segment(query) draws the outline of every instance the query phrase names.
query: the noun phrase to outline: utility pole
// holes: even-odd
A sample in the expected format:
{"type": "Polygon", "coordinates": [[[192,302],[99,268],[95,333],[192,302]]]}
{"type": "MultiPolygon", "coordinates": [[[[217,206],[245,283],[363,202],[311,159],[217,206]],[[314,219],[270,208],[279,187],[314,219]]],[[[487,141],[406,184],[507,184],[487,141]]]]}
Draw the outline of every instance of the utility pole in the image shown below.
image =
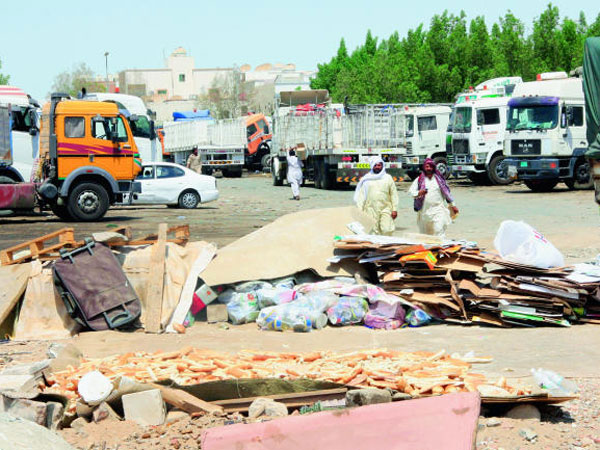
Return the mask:
{"type": "Polygon", "coordinates": [[[105,61],[106,79],[106,92],[109,92],[109,87],[108,68],[108,60],[109,52],[105,51],[104,55],[105,57],[105,61]]]}

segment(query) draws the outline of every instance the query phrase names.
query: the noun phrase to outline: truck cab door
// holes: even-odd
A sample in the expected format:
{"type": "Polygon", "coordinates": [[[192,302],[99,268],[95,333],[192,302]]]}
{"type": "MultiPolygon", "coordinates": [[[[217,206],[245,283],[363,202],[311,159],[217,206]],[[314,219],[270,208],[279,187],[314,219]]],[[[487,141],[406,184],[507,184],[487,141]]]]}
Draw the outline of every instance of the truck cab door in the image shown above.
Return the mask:
{"type": "MultiPolygon", "coordinates": [[[[420,149],[419,155],[425,155],[430,156],[434,153],[446,150],[441,145],[439,138],[439,133],[437,121],[437,117],[434,114],[429,116],[421,116],[417,118],[417,128],[418,132],[417,135],[420,149]]],[[[417,153],[413,151],[413,153],[417,153]]]]}
{"type": "Polygon", "coordinates": [[[564,150],[572,151],[577,148],[587,148],[588,144],[587,141],[584,110],[583,106],[568,106],[563,108],[563,113],[561,114],[561,127],[566,120],[568,125],[563,133],[563,138],[565,143],[568,148],[564,150]],[[565,115],[564,119],[562,119],[562,115],[565,115]]]}
{"type": "Polygon", "coordinates": [[[477,135],[475,141],[476,146],[472,151],[472,153],[485,153],[490,154],[497,150],[501,150],[502,146],[503,126],[503,122],[501,116],[500,108],[497,107],[493,108],[478,109],[476,114],[477,126],[477,135]]]}

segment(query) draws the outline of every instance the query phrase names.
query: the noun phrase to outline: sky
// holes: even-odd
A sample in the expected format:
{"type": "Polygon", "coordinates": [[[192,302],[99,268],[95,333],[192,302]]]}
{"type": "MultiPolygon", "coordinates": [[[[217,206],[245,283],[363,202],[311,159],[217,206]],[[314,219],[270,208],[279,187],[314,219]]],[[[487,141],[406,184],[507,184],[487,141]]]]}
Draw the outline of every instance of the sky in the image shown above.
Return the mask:
{"type": "MultiPolygon", "coordinates": [[[[492,2],[481,0],[432,0],[407,2],[400,0],[306,0],[302,1],[268,0],[243,1],[239,0],[120,1],[84,2],[72,0],[29,0],[23,1],[2,2],[2,23],[0,27],[0,73],[11,75],[10,84],[20,87],[40,101],[46,97],[57,74],[70,69],[79,62],[85,62],[98,74],[105,74],[105,52],[109,52],[108,63],[110,73],[132,68],[159,68],[164,66],[164,57],[181,45],[195,58],[196,67],[229,67],[246,63],[255,66],[262,63],[295,63],[298,69],[316,69],[318,63],[328,61],[336,51],[341,38],[345,38],[349,51],[363,42],[368,28],[376,36],[386,38],[395,30],[402,36],[422,23],[428,25],[432,16],[445,10],[456,14],[464,9],[469,19],[483,14],[489,26],[509,9],[529,26],[546,7],[548,0],[508,0],[492,2]]],[[[596,0],[554,0],[553,4],[559,7],[561,15],[577,19],[583,10],[590,24],[600,12],[600,3],[596,0]]]]}

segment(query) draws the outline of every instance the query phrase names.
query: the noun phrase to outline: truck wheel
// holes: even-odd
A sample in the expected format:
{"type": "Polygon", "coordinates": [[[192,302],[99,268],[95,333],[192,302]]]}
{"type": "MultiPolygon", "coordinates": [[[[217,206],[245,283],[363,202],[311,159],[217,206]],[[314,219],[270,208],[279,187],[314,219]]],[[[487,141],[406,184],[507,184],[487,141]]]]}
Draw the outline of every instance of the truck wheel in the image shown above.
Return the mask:
{"type": "Polygon", "coordinates": [[[65,205],[52,204],[51,203],[50,208],[53,214],[55,215],[63,221],[69,222],[73,221],[73,217],[71,215],[68,210],[68,207],[65,205]]]}
{"type": "Polygon", "coordinates": [[[321,177],[321,181],[322,179],[321,185],[322,189],[327,190],[332,190],[336,188],[336,183],[335,174],[329,170],[329,165],[323,160],[321,164],[321,170],[322,168],[321,177]]]}
{"type": "Polygon", "coordinates": [[[270,154],[266,154],[262,157],[261,162],[261,169],[265,170],[263,169],[270,167],[271,156],[270,154]]]}
{"type": "Polygon", "coordinates": [[[594,184],[593,177],[592,179],[589,162],[585,161],[578,161],[574,168],[573,178],[565,180],[565,184],[572,190],[585,190],[593,188],[594,184]]]}
{"type": "Polygon", "coordinates": [[[243,174],[243,168],[244,167],[240,166],[229,170],[228,172],[230,177],[235,178],[241,178],[243,174]]]}
{"type": "Polygon", "coordinates": [[[282,186],[283,184],[283,179],[280,175],[281,164],[279,158],[275,155],[271,160],[271,173],[273,182],[273,186],[282,186]]]}
{"type": "Polygon", "coordinates": [[[470,172],[468,175],[469,180],[476,185],[485,185],[489,183],[489,179],[487,173],[485,172],[470,172]]]}
{"type": "Polygon", "coordinates": [[[558,179],[551,179],[549,180],[525,180],[524,182],[527,187],[534,192],[551,192],[558,183],[558,179]]]}
{"type": "Polygon", "coordinates": [[[179,208],[186,209],[195,209],[200,202],[200,198],[196,191],[191,190],[187,190],[180,194],[178,201],[179,208]]]}
{"type": "Polygon", "coordinates": [[[323,178],[322,177],[323,169],[321,165],[323,162],[320,158],[316,158],[314,161],[314,184],[316,189],[322,189],[323,178]]]}
{"type": "Polygon", "coordinates": [[[448,160],[444,157],[435,157],[434,160],[437,169],[444,178],[444,179],[448,179],[450,176],[450,170],[447,161],[448,160]]]}
{"type": "Polygon", "coordinates": [[[67,208],[68,213],[77,221],[96,221],[101,219],[106,213],[109,207],[109,197],[107,191],[102,185],[94,183],[81,183],[74,188],[69,195],[68,199],[67,208]]]}
{"type": "Polygon", "coordinates": [[[487,172],[489,179],[493,185],[506,185],[510,184],[512,180],[508,176],[508,166],[503,155],[498,155],[493,157],[488,167],[487,172]]]}
{"type": "Polygon", "coordinates": [[[203,166],[201,168],[201,172],[203,175],[207,175],[209,176],[213,174],[213,170],[211,167],[203,166]]]}

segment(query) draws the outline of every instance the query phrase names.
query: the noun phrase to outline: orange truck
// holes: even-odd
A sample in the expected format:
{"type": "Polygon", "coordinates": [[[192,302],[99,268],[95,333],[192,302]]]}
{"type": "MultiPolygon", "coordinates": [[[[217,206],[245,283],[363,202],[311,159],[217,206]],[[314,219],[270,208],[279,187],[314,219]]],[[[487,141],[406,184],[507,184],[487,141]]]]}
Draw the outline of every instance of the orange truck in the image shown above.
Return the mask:
{"type": "Polygon", "coordinates": [[[246,125],[248,141],[245,153],[245,164],[248,169],[261,169],[268,166],[268,162],[270,158],[270,148],[272,137],[272,133],[267,118],[262,114],[253,114],[246,117],[246,125]]]}
{"type": "MultiPolygon", "coordinates": [[[[0,209],[18,210],[40,208],[49,208],[63,220],[96,221],[103,217],[111,205],[130,199],[132,193],[141,192],[141,183],[133,181],[141,170],[141,160],[127,118],[120,114],[116,103],[74,100],[65,94],[52,94],[50,104],[44,107],[42,120],[39,163],[36,177],[39,181],[32,183],[16,183],[0,184],[0,209]]],[[[5,154],[4,161],[9,163],[11,158],[5,154]]]]}

